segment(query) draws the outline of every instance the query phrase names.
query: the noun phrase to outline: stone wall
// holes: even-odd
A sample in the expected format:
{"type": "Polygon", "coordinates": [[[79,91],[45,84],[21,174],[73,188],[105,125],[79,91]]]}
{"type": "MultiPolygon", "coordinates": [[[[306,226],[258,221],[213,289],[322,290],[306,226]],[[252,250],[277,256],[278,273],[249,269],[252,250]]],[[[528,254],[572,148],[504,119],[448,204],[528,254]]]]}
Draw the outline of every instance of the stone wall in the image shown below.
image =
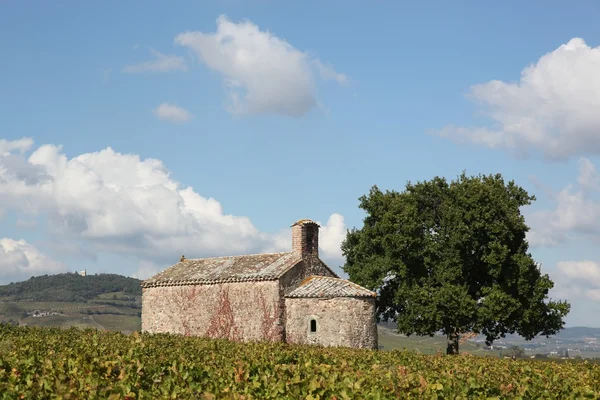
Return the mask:
{"type": "Polygon", "coordinates": [[[280,284],[285,294],[286,293],[298,287],[303,280],[312,275],[325,276],[334,276],[317,257],[316,259],[303,260],[284,274],[280,280],[280,284]]]}
{"type": "MultiPolygon", "coordinates": [[[[308,263],[303,260],[284,274],[279,281],[280,308],[285,311],[285,295],[299,286],[302,281],[309,276],[315,274],[325,276],[332,276],[328,269],[324,267],[322,262],[317,258],[315,263],[308,263]],[[315,267],[311,269],[311,265],[315,265],[315,267]]],[[[285,326],[286,315],[283,311],[281,321],[282,325],[285,326]]],[[[284,332],[284,341],[288,335],[284,332]]]]}
{"type": "Polygon", "coordinates": [[[377,349],[378,345],[377,338],[377,328],[375,314],[375,298],[337,298],[329,299],[307,298],[287,298],[285,302],[286,339],[287,343],[312,344],[317,344],[325,346],[340,346],[377,349]],[[316,320],[316,332],[311,332],[311,320],[316,320]]]}
{"type": "Polygon", "coordinates": [[[284,339],[283,310],[284,305],[280,300],[280,290],[278,281],[267,281],[265,282],[229,283],[209,285],[171,286],[144,288],[142,298],[142,331],[154,333],[168,332],[191,336],[217,337],[243,341],[255,341],[259,340],[280,341],[284,339]]]}

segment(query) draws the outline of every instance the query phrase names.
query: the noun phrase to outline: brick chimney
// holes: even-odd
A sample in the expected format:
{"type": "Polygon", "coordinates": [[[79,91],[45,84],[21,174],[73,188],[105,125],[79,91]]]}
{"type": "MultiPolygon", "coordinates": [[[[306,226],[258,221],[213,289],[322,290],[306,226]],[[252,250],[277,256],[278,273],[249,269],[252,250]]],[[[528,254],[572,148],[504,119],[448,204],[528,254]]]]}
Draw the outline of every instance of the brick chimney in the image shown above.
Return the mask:
{"type": "Polygon", "coordinates": [[[300,254],[303,258],[318,257],[318,235],[320,226],[314,221],[307,219],[302,219],[292,225],[292,248],[293,252],[300,254]]]}

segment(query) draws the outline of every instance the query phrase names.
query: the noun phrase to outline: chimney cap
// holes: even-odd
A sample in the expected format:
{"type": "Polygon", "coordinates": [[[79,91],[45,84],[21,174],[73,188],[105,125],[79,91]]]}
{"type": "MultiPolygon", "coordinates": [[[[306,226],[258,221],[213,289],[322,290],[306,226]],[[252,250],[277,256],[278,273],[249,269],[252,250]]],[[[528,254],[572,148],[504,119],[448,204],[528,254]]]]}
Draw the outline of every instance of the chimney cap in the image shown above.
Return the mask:
{"type": "Polygon", "coordinates": [[[298,225],[310,225],[308,224],[316,225],[317,227],[321,227],[317,223],[309,219],[300,219],[292,225],[291,225],[292,227],[298,225]]]}

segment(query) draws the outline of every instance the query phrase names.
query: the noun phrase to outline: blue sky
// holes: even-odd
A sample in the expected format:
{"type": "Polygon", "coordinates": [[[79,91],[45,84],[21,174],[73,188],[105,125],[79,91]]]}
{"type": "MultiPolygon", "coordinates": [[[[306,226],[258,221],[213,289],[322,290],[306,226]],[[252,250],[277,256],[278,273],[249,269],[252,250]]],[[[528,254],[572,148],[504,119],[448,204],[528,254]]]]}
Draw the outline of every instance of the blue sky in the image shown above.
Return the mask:
{"type": "Polygon", "coordinates": [[[567,325],[598,325],[589,316],[600,311],[600,257],[595,249],[600,235],[599,177],[596,171],[600,149],[600,27],[598,2],[433,2],[293,2],[233,1],[193,2],[1,2],[0,7],[0,251],[0,283],[23,279],[33,274],[86,268],[91,272],[115,272],[142,277],[174,263],[182,251],[189,257],[286,250],[290,244],[289,224],[300,218],[311,218],[322,222],[322,255],[335,268],[343,263],[338,247],[346,228],[360,227],[363,215],[356,200],[376,183],[382,189],[402,190],[406,182],[467,173],[502,173],[537,196],[536,204],[524,211],[532,228],[532,253],[558,285],[552,296],[567,298],[574,304],[567,325]]]}

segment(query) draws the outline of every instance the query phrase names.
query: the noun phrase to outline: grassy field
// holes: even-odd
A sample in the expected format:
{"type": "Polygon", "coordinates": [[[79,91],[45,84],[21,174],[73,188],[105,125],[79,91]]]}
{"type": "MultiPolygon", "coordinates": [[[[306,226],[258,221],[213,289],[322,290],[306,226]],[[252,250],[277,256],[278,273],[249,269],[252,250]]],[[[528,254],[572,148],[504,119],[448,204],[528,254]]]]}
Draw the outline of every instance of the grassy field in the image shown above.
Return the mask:
{"type": "Polygon", "coordinates": [[[68,302],[35,302],[21,301],[19,302],[14,302],[0,303],[0,315],[20,315],[24,312],[32,312],[36,310],[41,311],[46,311],[64,313],[86,313],[88,310],[92,312],[111,313],[129,315],[138,315],[142,308],[133,308],[126,305],[122,305],[103,304],[95,302],[84,303],[68,302]]]}
{"type": "Polygon", "coordinates": [[[27,326],[55,327],[70,328],[68,327],[88,328],[103,329],[103,326],[97,323],[91,316],[74,314],[68,315],[54,315],[42,317],[29,317],[21,320],[21,324],[27,326]]]}
{"type": "Polygon", "coordinates": [[[141,296],[136,296],[121,292],[114,292],[110,293],[104,293],[97,296],[98,299],[111,300],[115,300],[127,301],[131,301],[132,299],[136,301],[141,302],[141,296]]]}
{"type": "MultiPolygon", "coordinates": [[[[379,344],[385,350],[403,350],[414,351],[418,353],[431,355],[440,352],[445,352],[447,343],[446,338],[439,336],[430,337],[428,336],[407,336],[398,334],[391,329],[383,326],[378,326],[379,344]]],[[[469,342],[460,345],[460,352],[480,356],[498,356],[498,352],[494,351],[487,351],[469,342]]]]}
{"type": "Polygon", "coordinates": [[[22,326],[43,326],[48,327],[53,326],[65,328],[71,327],[90,328],[131,332],[141,328],[140,316],[141,312],[141,297],[119,292],[113,293],[104,293],[85,302],[50,301],[46,302],[36,301],[0,301],[0,321],[16,323],[22,326]],[[41,316],[35,316],[35,311],[42,313],[49,312],[58,314],[41,316]]]}
{"type": "Polygon", "coordinates": [[[70,312],[78,312],[90,308],[99,308],[101,305],[78,302],[41,302],[20,301],[16,302],[12,302],[0,303],[0,313],[13,309],[16,307],[21,311],[26,311],[28,312],[36,310],[43,311],[70,312]]]}
{"type": "Polygon", "coordinates": [[[21,320],[21,324],[25,326],[56,327],[69,328],[69,327],[90,328],[113,331],[128,331],[126,332],[139,331],[141,328],[141,322],[139,317],[135,316],[106,314],[94,315],[69,314],[67,315],[54,315],[42,317],[29,317],[21,320]]]}
{"type": "Polygon", "coordinates": [[[116,315],[94,315],[90,317],[98,324],[101,325],[104,329],[112,331],[137,331],[141,330],[141,320],[138,316],[116,315]]]}

